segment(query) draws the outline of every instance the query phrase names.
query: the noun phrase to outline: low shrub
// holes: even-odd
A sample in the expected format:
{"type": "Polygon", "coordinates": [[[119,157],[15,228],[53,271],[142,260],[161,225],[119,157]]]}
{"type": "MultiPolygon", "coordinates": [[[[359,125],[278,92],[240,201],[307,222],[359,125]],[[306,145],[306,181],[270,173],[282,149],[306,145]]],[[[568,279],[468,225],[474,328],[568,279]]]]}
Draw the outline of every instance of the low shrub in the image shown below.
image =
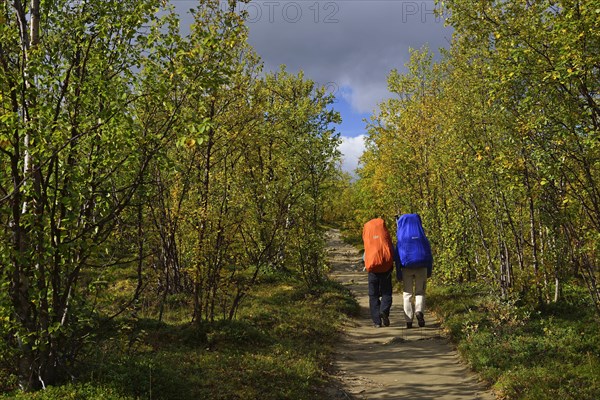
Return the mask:
{"type": "MultiPolygon", "coordinates": [[[[131,316],[118,319],[103,325],[103,330],[89,348],[77,371],[77,378],[80,383],[51,388],[35,393],[16,393],[3,397],[23,400],[36,399],[125,399],[176,399],[181,400],[212,399],[310,399],[318,398],[327,382],[329,362],[333,349],[339,338],[340,327],[349,314],[357,312],[359,306],[346,288],[333,282],[325,282],[315,287],[309,287],[290,277],[271,275],[250,293],[238,311],[236,320],[221,320],[190,323],[188,319],[173,323],[173,316],[184,314],[181,309],[169,309],[170,314],[161,322],[146,315],[142,318],[131,316]]],[[[172,302],[171,306],[176,307],[178,302],[172,302]]]]}
{"type": "Polygon", "coordinates": [[[486,381],[491,385],[502,399],[541,399],[550,398],[573,399],[600,399],[600,325],[592,307],[586,306],[585,293],[569,287],[564,291],[573,295],[565,295],[560,302],[548,304],[538,308],[533,308],[516,299],[502,300],[490,290],[478,285],[429,287],[429,304],[440,318],[444,327],[467,363],[486,381]]]}

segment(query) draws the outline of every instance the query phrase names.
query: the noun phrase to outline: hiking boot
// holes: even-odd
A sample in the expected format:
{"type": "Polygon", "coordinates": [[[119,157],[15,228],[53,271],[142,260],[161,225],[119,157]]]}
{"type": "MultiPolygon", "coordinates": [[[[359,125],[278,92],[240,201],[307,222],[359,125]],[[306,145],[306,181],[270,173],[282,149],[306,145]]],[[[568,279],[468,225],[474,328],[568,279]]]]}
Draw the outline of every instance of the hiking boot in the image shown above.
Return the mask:
{"type": "Polygon", "coordinates": [[[412,327],[412,322],[406,322],[406,329],[411,329],[412,327]]]}
{"type": "Polygon", "coordinates": [[[416,319],[417,317],[419,327],[424,327],[425,325],[424,314],[421,312],[417,312],[416,315],[416,319]]]}
{"type": "Polygon", "coordinates": [[[381,318],[382,320],[383,326],[388,327],[390,324],[389,316],[385,314],[381,314],[381,318]]]}
{"type": "Polygon", "coordinates": [[[373,327],[376,328],[381,328],[381,324],[374,324],[373,327]]]}

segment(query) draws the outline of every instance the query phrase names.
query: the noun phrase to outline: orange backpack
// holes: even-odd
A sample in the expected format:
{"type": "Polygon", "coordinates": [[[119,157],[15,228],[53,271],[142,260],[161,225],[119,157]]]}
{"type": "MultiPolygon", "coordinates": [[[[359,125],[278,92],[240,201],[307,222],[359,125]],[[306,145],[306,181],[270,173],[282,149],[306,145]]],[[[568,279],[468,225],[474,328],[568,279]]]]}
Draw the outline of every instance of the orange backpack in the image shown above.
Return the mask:
{"type": "Polygon", "coordinates": [[[364,225],[362,234],[365,251],[364,256],[365,268],[370,272],[386,272],[393,268],[393,245],[390,234],[386,228],[384,220],[380,218],[376,218],[369,221],[364,225]]]}

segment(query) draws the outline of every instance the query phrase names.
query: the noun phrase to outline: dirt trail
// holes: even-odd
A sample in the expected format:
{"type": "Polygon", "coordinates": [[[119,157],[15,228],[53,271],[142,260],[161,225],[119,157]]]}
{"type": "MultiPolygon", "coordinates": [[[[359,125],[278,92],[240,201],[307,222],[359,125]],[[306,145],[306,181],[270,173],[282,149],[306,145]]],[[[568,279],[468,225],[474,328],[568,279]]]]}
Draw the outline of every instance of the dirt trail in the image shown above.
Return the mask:
{"type": "Polygon", "coordinates": [[[367,273],[362,270],[360,254],[351,246],[341,241],[339,231],[333,230],[328,233],[329,262],[332,266],[332,278],[348,286],[356,297],[361,307],[360,316],[346,328],[344,338],[338,347],[334,362],[334,369],[340,387],[332,389],[331,398],[344,399],[470,399],[491,400],[495,397],[479,383],[476,378],[459,360],[457,353],[442,335],[439,324],[429,312],[425,312],[426,326],[420,329],[415,321],[413,329],[406,330],[402,310],[402,298],[400,293],[394,292],[390,327],[374,328],[369,315],[368,302],[367,273]]]}

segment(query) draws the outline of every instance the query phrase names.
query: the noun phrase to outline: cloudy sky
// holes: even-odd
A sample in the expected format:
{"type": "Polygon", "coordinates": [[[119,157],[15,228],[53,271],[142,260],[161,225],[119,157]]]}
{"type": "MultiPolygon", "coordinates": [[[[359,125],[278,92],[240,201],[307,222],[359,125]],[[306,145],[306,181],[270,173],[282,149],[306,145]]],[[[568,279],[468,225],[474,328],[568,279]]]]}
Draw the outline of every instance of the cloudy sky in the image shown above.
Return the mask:
{"type": "MultiPolygon", "coordinates": [[[[290,72],[304,71],[306,77],[324,86],[336,96],[335,108],[341,113],[343,123],[336,128],[342,136],[343,143],[340,149],[344,155],[344,170],[353,171],[362,151],[366,120],[377,109],[377,105],[388,96],[386,80],[390,71],[395,68],[402,72],[409,57],[409,48],[420,48],[427,43],[432,50],[448,46],[452,31],[444,25],[444,21],[434,15],[434,1],[381,0],[254,0],[247,4],[240,4],[239,8],[248,11],[249,42],[262,58],[267,70],[277,70],[281,64],[285,64],[290,72]]],[[[182,11],[194,6],[195,0],[171,0],[182,11]]]]}

